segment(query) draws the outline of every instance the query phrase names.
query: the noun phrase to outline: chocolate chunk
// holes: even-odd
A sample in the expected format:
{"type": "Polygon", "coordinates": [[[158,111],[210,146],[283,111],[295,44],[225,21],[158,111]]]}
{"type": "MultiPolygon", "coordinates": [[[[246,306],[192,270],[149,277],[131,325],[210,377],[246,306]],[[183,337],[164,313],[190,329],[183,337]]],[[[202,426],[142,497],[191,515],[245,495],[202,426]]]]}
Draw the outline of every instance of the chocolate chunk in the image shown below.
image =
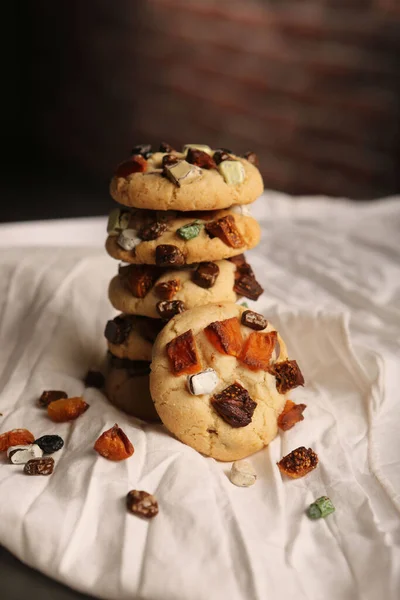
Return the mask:
{"type": "Polygon", "coordinates": [[[246,426],[252,421],[252,417],[257,404],[251,398],[247,390],[237,382],[236,382],[212,397],[211,402],[214,409],[220,416],[224,420],[233,427],[237,428],[246,426]]]}
{"type": "Polygon", "coordinates": [[[205,229],[211,238],[216,237],[220,238],[225,244],[233,248],[239,248],[244,246],[245,242],[240,233],[236,225],[234,217],[229,214],[215,221],[212,221],[205,224],[205,229]]]}
{"type": "Polygon", "coordinates": [[[150,367],[151,363],[147,361],[132,360],[125,358],[120,358],[114,355],[110,352],[108,352],[108,358],[110,366],[117,369],[126,369],[131,376],[141,376],[150,374],[150,367]]]}
{"type": "Polygon", "coordinates": [[[167,321],[174,317],[174,316],[183,312],[186,310],[185,306],[183,302],[178,300],[173,301],[169,301],[165,300],[166,301],[161,301],[156,304],[156,309],[161,318],[165,321],[167,321]]]}
{"type": "Polygon", "coordinates": [[[235,275],[235,281],[233,289],[240,296],[244,296],[252,300],[257,300],[262,293],[263,289],[257,281],[250,266],[247,262],[237,268],[235,275]]]}
{"type": "Polygon", "coordinates": [[[160,146],[159,147],[159,152],[165,153],[166,152],[168,153],[173,152],[175,151],[173,147],[169,144],[165,142],[161,142],[160,146]]]}
{"type": "Polygon", "coordinates": [[[152,495],[144,491],[133,490],[128,493],[127,498],[127,509],[134,514],[146,518],[152,518],[156,516],[159,511],[158,504],[156,498],[152,495]]]}
{"type": "Polygon", "coordinates": [[[217,166],[213,158],[207,153],[203,151],[192,148],[189,148],[186,157],[187,162],[195,165],[201,168],[210,169],[216,168],[217,166]]]}
{"type": "Polygon", "coordinates": [[[144,298],[153,286],[159,275],[158,269],[152,265],[130,265],[128,271],[124,274],[123,279],[134,297],[139,298],[144,298]]]}
{"type": "Polygon", "coordinates": [[[24,467],[24,473],[28,475],[45,475],[43,476],[49,475],[53,472],[54,468],[54,460],[51,456],[46,458],[31,459],[27,462],[24,467]]]}
{"type": "Polygon", "coordinates": [[[257,156],[254,152],[248,151],[243,155],[246,160],[257,167],[259,166],[259,161],[257,156]]]}
{"type": "Polygon", "coordinates": [[[199,286],[207,289],[213,287],[219,275],[220,270],[218,265],[212,262],[204,262],[199,264],[196,270],[193,275],[193,282],[199,286]]]}
{"type": "Polygon", "coordinates": [[[213,157],[214,160],[217,166],[218,165],[225,160],[229,160],[232,158],[229,153],[226,150],[220,149],[216,151],[215,150],[213,157]]]}
{"type": "Polygon", "coordinates": [[[128,316],[122,316],[120,315],[111,320],[107,322],[104,334],[106,338],[110,343],[115,344],[122,344],[127,338],[129,334],[132,329],[132,322],[128,316]]]}
{"type": "Polygon", "coordinates": [[[276,377],[276,386],[278,393],[283,394],[296,387],[304,385],[304,378],[298,365],[296,360],[286,360],[288,361],[278,362],[269,368],[269,372],[276,377]]]}
{"type": "Polygon", "coordinates": [[[254,312],[250,310],[247,310],[242,313],[241,319],[241,323],[246,326],[256,331],[260,331],[266,328],[268,324],[268,322],[266,318],[258,313],[254,312]]]}
{"type": "Polygon", "coordinates": [[[133,150],[131,151],[132,155],[140,155],[147,159],[152,153],[152,149],[150,144],[144,144],[140,145],[137,145],[131,149],[133,150]]]}
{"type": "Polygon", "coordinates": [[[129,160],[125,161],[118,166],[115,173],[116,177],[126,177],[134,173],[141,172],[145,172],[147,169],[147,161],[140,155],[135,155],[129,160]]]}
{"type": "Polygon", "coordinates": [[[243,254],[238,254],[240,255],[233,256],[228,258],[229,261],[232,262],[238,267],[242,265],[246,265],[248,264],[245,258],[245,255],[243,254]]]}
{"type": "Polygon", "coordinates": [[[202,176],[202,172],[200,168],[194,165],[192,165],[185,160],[181,160],[173,164],[164,166],[163,174],[171,180],[175,184],[179,187],[183,185],[189,184],[198,179],[202,176]]]}
{"type": "Polygon", "coordinates": [[[162,159],[162,167],[170,166],[171,165],[175,164],[181,160],[183,160],[181,158],[175,155],[171,154],[166,154],[162,159]]]}
{"type": "Polygon", "coordinates": [[[157,246],[156,251],[156,265],[164,267],[173,266],[181,266],[185,264],[185,258],[181,251],[177,247],[173,245],[164,244],[157,246]]]}
{"type": "Polygon", "coordinates": [[[57,390],[52,390],[50,391],[43,391],[38,401],[39,406],[43,407],[47,407],[51,402],[61,399],[65,399],[69,397],[68,396],[66,392],[57,390]]]}
{"type": "Polygon", "coordinates": [[[163,300],[171,300],[180,288],[180,280],[176,279],[174,279],[167,281],[158,283],[155,287],[154,291],[157,296],[163,300]]]}
{"type": "Polygon", "coordinates": [[[101,389],[104,385],[104,376],[101,372],[93,370],[89,370],[86,375],[84,379],[85,388],[86,387],[91,387],[101,389]]]}
{"type": "Polygon", "coordinates": [[[150,241],[154,240],[158,238],[166,231],[168,227],[165,222],[157,222],[157,221],[149,225],[141,228],[138,233],[139,238],[144,241],[150,241]]]}
{"type": "Polygon", "coordinates": [[[228,185],[237,185],[241,183],[245,180],[245,171],[242,163],[236,160],[225,160],[220,162],[218,166],[219,171],[228,185]]]}

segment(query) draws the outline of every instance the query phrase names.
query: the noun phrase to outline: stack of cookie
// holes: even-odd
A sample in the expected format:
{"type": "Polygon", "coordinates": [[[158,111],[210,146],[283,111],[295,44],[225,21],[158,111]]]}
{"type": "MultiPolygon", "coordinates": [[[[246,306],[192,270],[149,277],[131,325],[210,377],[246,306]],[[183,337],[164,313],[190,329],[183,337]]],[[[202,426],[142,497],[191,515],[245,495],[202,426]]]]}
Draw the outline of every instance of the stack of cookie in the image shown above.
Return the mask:
{"type": "Polygon", "coordinates": [[[199,306],[237,301],[242,296],[255,301],[263,291],[242,252],[255,247],[260,240],[260,227],[247,208],[262,193],[263,184],[254,152],[240,158],[227,149],[214,150],[204,145],[188,144],[180,153],[164,142],[156,153],[147,145],[134,147],[130,159],[119,165],[111,183],[111,195],[120,206],[111,212],[108,223],[107,253],[121,262],[118,273],[110,282],[109,295],[111,303],[121,314],[107,323],[105,331],[109,349],[106,392],[110,401],[130,414],[148,421],[157,420],[158,416],[150,395],[149,378],[153,343],[170,318],[199,306]]]}

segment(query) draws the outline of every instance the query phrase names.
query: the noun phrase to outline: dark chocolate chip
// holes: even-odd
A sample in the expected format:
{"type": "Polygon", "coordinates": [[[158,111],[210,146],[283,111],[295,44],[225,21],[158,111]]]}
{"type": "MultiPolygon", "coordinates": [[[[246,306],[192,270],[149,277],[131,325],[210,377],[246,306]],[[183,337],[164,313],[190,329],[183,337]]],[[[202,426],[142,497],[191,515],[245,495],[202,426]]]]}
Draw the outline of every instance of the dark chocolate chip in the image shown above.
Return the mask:
{"type": "Polygon", "coordinates": [[[38,401],[39,406],[43,407],[47,407],[51,402],[61,399],[65,399],[69,397],[68,396],[66,392],[57,390],[52,390],[50,391],[43,391],[38,401]]]}
{"type": "Polygon", "coordinates": [[[160,222],[156,221],[150,225],[142,227],[138,233],[138,237],[144,241],[150,241],[154,240],[158,238],[166,231],[168,227],[165,222],[160,222]]]}
{"type": "Polygon", "coordinates": [[[174,317],[174,316],[183,312],[186,310],[185,306],[183,302],[178,300],[173,301],[161,301],[156,304],[156,309],[161,318],[165,321],[167,321],[174,317]]]}
{"type": "Polygon", "coordinates": [[[233,290],[240,296],[244,296],[252,300],[257,300],[259,296],[263,293],[263,289],[257,281],[254,276],[246,274],[239,274],[239,277],[235,279],[233,290]]]}
{"type": "Polygon", "coordinates": [[[196,270],[193,274],[193,281],[199,286],[207,289],[213,287],[219,275],[220,270],[217,264],[210,262],[204,262],[199,264],[196,270]]]}
{"type": "Polygon", "coordinates": [[[85,387],[91,387],[101,389],[104,385],[104,376],[101,372],[93,370],[89,370],[86,375],[84,381],[85,387]]]}
{"type": "Polygon", "coordinates": [[[132,328],[132,323],[128,316],[118,316],[113,319],[107,322],[104,334],[107,340],[111,343],[116,344],[120,344],[124,342],[127,338],[132,328]]]}
{"type": "Polygon", "coordinates": [[[131,154],[134,155],[140,155],[147,159],[152,153],[152,149],[150,144],[142,144],[140,145],[136,145],[136,146],[132,148],[131,154]]]}
{"type": "Polygon", "coordinates": [[[229,386],[219,393],[214,395],[211,399],[211,403],[214,409],[222,419],[235,428],[247,426],[252,420],[252,416],[257,405],[257,403],[253,401],[248,392],[240,383],[236,382],[229,386]]]}
{"type": "Polygon", "coordinates": [[[185,258],[181,251],[177,247],[173,245],[164,244],[156,247],[156,255],[155,257],[156,265],[165,267],[172,266],[183,266],[185,263],[185,258]]]}
{"type": "Polygon", "coordinates": [[[226,160],[232,159],[231,158],[230,154],[226,151],[222,150],[216,150],[218,151],[214,152],[213,158],[215,162],[217,165],[226,160]]]}
{"type": "Polygon", "coordinates": [[[268,324],[268,322],[266,318],[260,314],[250,310],[247,310],[242,313],[241,319],[241,323],[246,326],[256,331],[260,331],[266,328],[268,324]]]}

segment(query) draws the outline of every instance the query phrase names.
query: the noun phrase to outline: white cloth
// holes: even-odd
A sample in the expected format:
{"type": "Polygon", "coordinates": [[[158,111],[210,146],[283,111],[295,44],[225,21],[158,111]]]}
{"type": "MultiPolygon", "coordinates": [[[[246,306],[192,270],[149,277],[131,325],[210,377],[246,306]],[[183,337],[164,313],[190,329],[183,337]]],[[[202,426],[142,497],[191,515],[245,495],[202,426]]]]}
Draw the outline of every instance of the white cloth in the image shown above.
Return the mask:
{"type": "MultiPolygon", "coordinates": [[[[161,426],[142,425],[112,408],[97,389],[84,391],[90,409],[74,423],[56,425],[34,403],[43,389],[64,389],[71,395],[82,394],[85,370],[101,361],[104,353],[103,324],[114,313],[107,301],[106,288],[117,266],[103,251],[104,234],[99,219],[80,221],[78,227],[91,232],[90,248],[18,248],[0,250],[0,432],[25,426],[37,436],[58,432],[65,440],[65,449],[55,455],[56,467],[53,476],[31,478],[0,457],[0,542],[21,560],[72,587],[109,600],[141,599],[156,600],[378,600],[398,600],[400,587],[400,368],[400,199],[394,199],[368,204],[356,204],[326,199],[292,199],[272,192],[256,202],[253,212],[263,226],[262,242],[248,257],[266,291],[255,306],[278,327],[288,345],[290,355],[299,361],[308,385],[293,392],[293,399],[306,403],[305,420],[250,459],[259,476],[254,487],[238,489],[226,478],[230,465],[206,458],[172,438],[161,426]],[[116,464],[99,457],[92,449],[98,435],[117,421],[136,447],[132,458],[116,464]],[[283,480],[275,464],[284,454],[301,445],[315,449],[320,459],[319,467],[304,479],[283,480]],[[132,487],[156,494],[160,507],[160,514],[149,523],[126,512],[124,497],[132,487]],[[329,495],[337,510],[325,520],[310,521],[303,512],[320,495],[329,495]]],[[[31,232],[47,230],[46,239],[37,235],[34,242],[44,246],[52,234],[52,244],[63,237],[64,223],[0,227],[0,238],[19,247],[32,242],[31,232]]],[[[83,242],[69,222],[67,245],[83,242]]]]}

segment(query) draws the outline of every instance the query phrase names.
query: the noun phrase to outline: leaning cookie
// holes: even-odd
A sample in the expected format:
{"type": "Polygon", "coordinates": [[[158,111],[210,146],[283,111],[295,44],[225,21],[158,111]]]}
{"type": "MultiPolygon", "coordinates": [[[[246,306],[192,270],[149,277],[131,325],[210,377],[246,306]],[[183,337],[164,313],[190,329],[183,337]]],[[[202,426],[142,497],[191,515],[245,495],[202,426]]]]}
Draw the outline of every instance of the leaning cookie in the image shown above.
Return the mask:
{"type": "Polygon", "coordinates": [[[162,152],[151,153],[152,150],[134,149],[130,159],[120,164],[110,184],[110,193],[114,200],[127,206],[160,210],[177,210],[181,211],[200,210],[211,210],[223,208],[238,204],[247,204],[252,202],[263,192],[263,183],[261,175],[254,163],[253,154],[248,159],[239,157],[229,152],[211,149],[207,146],[191,145],[191,148],[185,147],[183,152],[162,148],[162,152]]]}
{"type": "Polygon", "coordinates": [[[123,262],[139,264],[156,264],[162,266],[177,266],[209,260],[213,261],[229,258],[256,246],[260,240],[260,228],[257,222],[250,214],[246,207],[234,207],[227,210],[211,211],[203,214],[198,212],[186,215],[175,211],[162,212],[135,210],[129,213],[115,208],[110,215],[108,229],[109,235],[106,242],[106,249],[110,256],[123,262]]]}
{"type": "Polygon", "coordinates": [[[178,439],[204,454],[223,461],[238,460],[258,451],[273,440],[277,433],[277,420],[284,407],[288,390],[304,383],[297,361],[289,361],[285,344],[273,326],[262,316],[235,304],[227,303],[199,307],[175,317],[165,327],[159,335],[154,345],[150,381],[151,392],[157,411],[165,425],[178,439]]]}
{"type": "Polygon", "coordinates": [[[165,323],[160,319],[154,319],[142,316],[138,316],[125,314],[122,314],[107,322],[104,333],[107,340],[108,349],[112,355],[121,359],[126,359],[134,361],[151,361],[153,344],[158,334],[161,330],[165,323]]]}
{"type": "Polygon", "coordinates": [[[185,269],[163,270],[150,265],[131,265],[120,268],[119,274],[111,280],[109,287],[109,299],[114,308],[124,313],[168,320],[174,315],[199,305],[206,305],[211,303],[228,301],[235,302],[238,294],[234,291],[235,281],[236,265],[230,261],[205,262],[185,269]]]}

